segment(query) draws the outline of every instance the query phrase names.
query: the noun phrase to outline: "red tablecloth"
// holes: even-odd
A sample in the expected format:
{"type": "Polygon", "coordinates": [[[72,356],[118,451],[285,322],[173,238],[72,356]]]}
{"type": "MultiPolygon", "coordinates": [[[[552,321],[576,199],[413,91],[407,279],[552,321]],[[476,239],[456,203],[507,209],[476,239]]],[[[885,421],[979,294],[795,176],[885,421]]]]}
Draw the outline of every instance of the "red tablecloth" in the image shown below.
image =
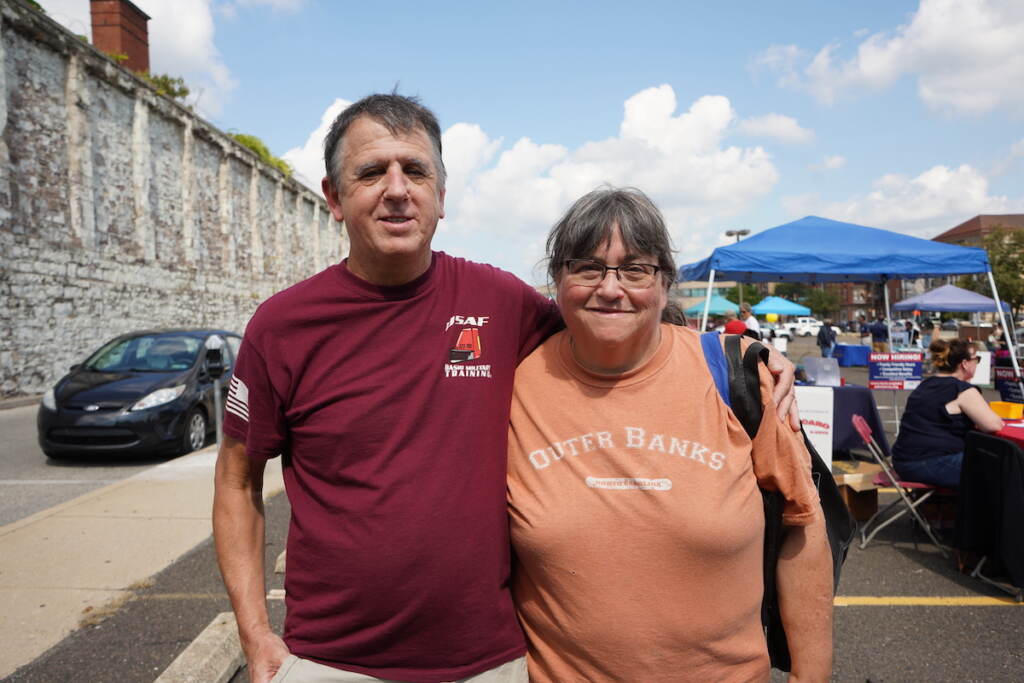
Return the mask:
{"type": "Polygon", "coordinates": [[[1024,420],[1013,420],[1011,421],[1006,421],[1006,425],[994,435],[1007,439],[1016,443],[1024,449],[1024,420]]]}

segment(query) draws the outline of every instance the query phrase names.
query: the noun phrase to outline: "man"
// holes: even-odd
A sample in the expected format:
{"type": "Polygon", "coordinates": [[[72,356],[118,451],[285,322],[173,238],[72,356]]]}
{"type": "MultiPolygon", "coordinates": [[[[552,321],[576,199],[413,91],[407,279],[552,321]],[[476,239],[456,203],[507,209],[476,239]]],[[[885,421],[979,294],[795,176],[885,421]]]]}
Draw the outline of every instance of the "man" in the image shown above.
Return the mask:
{"type": "Polygon", "coordinates": [[[825,322],[821,326],[817,335],[817,344],[821,351],[822,357],[827,358],[832,358],[836,343],[836,336],[832,327],[832,323],[831,319],[826,318],[825,322]]]}
{"type": "MultiPolygon", "coordinates": [[[[395,95],[370,95],[339,114],[325,140],[327,175],[321,183],[333,217],[347,226],[351,247],[348,259],[264,301],[248,326],[233,375],[216,475],[214,530],[219,563],[232,602],[252,681],[266,682],[280,669],[279,680],[525,681],[524,643],[509,595],[509,541],[505,507],[505,464],[511,384],[516,364],[560,324],[553,304],[507,273],[430,250],[445,198],[440,129],[435,116],[413,99],[395,95]],[[264,598],[262,479],[266,460],[282,453],[285,484],[291,507],[286,575],[287,613],[283,640],[271,631],[264,598]]],[[[781,410],[789,410],[790,369],[775,358],[781,410]]]]}
{"type": "Polygon", "coordinates": [[[871,340],[870,325],[865,314],[858,315],[858,324],[857,331],[859,332],[861,345],[869,345],[871,340]]]}
{"type": "Polygon", "coordinates": [[[875,322],[870,325],[869,329],[872,342],[872,351],[884,353],[889,351],[888,345],[889,333],[885,320],[882,316],[878,316],[875,322]]]}
{"type": "Polygon", "coordinates": [[[753,333],[752,336],[756,339],[761,339],[761,331],[759,323],[755,315],[753,314],[751,305],[746,302],[740,303],[740,319],[746,325],[746,330],[753,333]]]}

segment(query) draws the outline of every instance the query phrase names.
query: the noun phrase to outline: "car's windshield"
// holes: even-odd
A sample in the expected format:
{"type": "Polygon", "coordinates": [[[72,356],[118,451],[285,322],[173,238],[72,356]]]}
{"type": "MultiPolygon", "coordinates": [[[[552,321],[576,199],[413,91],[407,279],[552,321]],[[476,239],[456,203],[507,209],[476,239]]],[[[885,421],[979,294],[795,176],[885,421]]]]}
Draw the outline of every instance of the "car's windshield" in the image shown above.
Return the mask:
{"type": "Polygon", "coordinates": [[[86,369],[104,372],[122,372],[133,371],[156,372],[171,372],[189,369],[194,363],[202,343],[198,338],[177,334],[154,334],[111,341],[84,363],[86,369]]]}

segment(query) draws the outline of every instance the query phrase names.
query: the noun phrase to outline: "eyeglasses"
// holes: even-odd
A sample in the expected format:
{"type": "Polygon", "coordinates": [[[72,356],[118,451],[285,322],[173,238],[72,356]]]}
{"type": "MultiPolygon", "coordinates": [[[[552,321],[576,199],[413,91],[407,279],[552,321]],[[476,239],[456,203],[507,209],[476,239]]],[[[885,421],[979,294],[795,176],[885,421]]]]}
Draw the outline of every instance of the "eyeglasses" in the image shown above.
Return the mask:
{"type": "Polygon", "coordinates": [[[965,360],[969,361],[980,362],[981,358],[978,356],[970,356],[965,360]]]}
{"type": "Polygon", "coordinates": [[[585,286],[597,286],[604,280],[608,271],[615,271],[616,276],[623,287],[634,289],[643,289],[652,286],[656,280],[660,267],[652,264],[636,263],[630,263],[612,267],[590,259],[569,259],[564,262],[567,272],[567,279],[570,284],[585,286]]]}

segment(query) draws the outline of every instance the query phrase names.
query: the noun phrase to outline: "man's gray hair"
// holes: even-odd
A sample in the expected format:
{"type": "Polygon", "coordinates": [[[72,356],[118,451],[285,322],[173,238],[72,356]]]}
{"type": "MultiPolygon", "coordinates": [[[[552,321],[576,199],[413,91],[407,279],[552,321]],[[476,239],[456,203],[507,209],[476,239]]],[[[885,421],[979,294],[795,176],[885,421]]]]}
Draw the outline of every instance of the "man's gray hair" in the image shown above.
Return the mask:
{"type": "Polygon", "coordinates": [[[559,282],[564,261],[574,258],[590,258],[599,247],[610,239],[614,226],[618,226],[624,243],[630,253],[654,256],[657,260],[663,285],[667,290],[676,279],[676,268],[671,241],[662,213],[643,192],[635,188],[617,188],[605,186],[592,191],[578,199],[554,226],[547,239],[548,274],[553,282],[559,282]]]}
{"type": "Polygon", "coordinates": [[[421,127],[432,144],[435,170],[438,178],[438,190],[445,187],[446,173],[442,158],[442,146],[440,126],[434,114],[420,103],[418,98],[391,93],[370,95],[349,106],[337,116],[324,140],[324,153],[326,173],[331,185],[338,191],[341,187],[341,172],[343,164],[343,138],[354,121],[363,116],[367,116],[387,128],[392,135],[410,133],[421,127]]]}
{"type": "MultiPolygon", "coordinates": [[[[746,302],[740,303],[740,311],[743,313],[752,313],[752,308],[750,304],[746,302]]],[[[737,283],[740,288],[744,285],[741,283],[737,283]]]]}

